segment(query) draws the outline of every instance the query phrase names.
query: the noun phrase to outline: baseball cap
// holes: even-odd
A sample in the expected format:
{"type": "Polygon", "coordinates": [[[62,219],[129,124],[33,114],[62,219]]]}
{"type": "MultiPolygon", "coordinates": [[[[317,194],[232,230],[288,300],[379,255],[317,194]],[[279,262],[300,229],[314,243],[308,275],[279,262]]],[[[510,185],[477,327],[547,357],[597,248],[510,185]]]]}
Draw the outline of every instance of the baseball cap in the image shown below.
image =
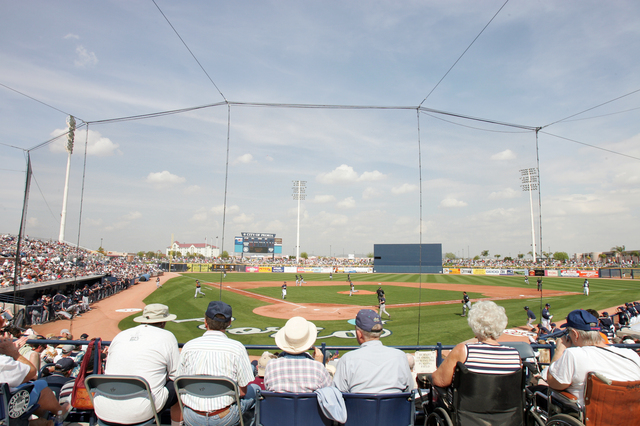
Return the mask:
{"type": "Polygon", "coordinates": [[[529,307],[528,306],[524,306],[524,307],[525,310],[529,310],[529,307]]]}
{"type": "Polygon", "coordinates": [[[61,337],[64,334],[71,334],[69,330],[67,329],[62,329],[60,332],[61,337]]]}
{"type": "Polygon", "coordinates": [[[72,358],[67,357],[63,358],[62,358],[55,363],[55,369],[62,371],[67,371],[77,366],[77,364],[72,358]]]}
{"type": "MultiPolygon", "coordinates": [[[[382,324],[380,316],[374,310],[368,309],[363,309],[358,312],[356,319],[356,326],[364,331],[368,332],[375,331],[372,329],[377,326],[382,324]]],[[[375,330],[380,332],[381,326],[379,330],[375,330]]]]}
{"type": "Polygon", "coordinates": [[[221,301],[213,301],[210,302],[206,311],[206,316],[217,321],[222,321],[227,322],[231,320],[232,316],[232,310],[231,306],[221,301]],[[216,315],[220,315],[224,316],[224,320],[222,320],[215,318],[216,315]]]}
{"type": "Polygon", "coordinates": [[[570,327],[574,329],[586,331],[599,331],[601,327],[598,327],[598,319],[591,314],[584,310],[579,309],[572,311],[567,315],[565,324],[561,325],[561,328],[570,327]]]}
{"type": "Polygon", "coordinates": [[[75,348],[75,346],[73,345],[65,345],[60,349],[62,349],[62,353],[63,353],[67,354],[72,352],[75,348]]]}
{"type": "Polygon", "coordinates": [[[550,307],[550,305],[551,304],[547,303],[544,305],[550,307]]]}

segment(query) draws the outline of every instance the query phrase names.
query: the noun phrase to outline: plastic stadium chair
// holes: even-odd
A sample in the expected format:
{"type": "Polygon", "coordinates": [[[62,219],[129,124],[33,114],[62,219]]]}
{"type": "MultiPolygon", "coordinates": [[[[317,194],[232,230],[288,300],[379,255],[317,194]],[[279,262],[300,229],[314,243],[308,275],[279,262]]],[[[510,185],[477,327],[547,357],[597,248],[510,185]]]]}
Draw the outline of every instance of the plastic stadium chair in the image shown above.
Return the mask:
{"type": "Polygon", "coordinates": [[[347,421],[344,426],[407,426],[414,425],[415,418],[414,397],[414,392],[408,392],[404,393],[384,394],[370,394],[342,393],[347,411],[347,421]]]}
{"type": "Polygon", "coordinates": [[[29,383],[21,386],[21,388],[11,392],[10,387],[5,383],[0,383],[0,395],[1,399],[0,406],[0,425],[7,426],[10,424],[13,426],[28,426],[30,415],[39,408],[39,404],[30,405],[30,394],[34,385],[29,383]]]}
{"type": "Polygon", "coordinates": [[[526,397],[525,386],[525,374],[522,368],[511,374],[500,375],[492,374],[482,374],[471,372],[463,363],[458,362],[456,366],[452,385],[448,388],[444,389],[432,386],[430,397],[431,401],[426,408],[429,413],[424,425],[435,425],[460,426],[482,424],[486,424],[506,426],[520,426],[525,424],[526,415],[525,406],[526,397]]]}
{"type": "MultiPolygon", "coordinates": [[[[116,400],[124,400],[139,397],[144,397],[149,401],[154,417],[148,421],[135,426],[149,425],[155,422],[157,426],[161,426],[160,420],[149,384],[144,378],[137,376],[111,375],[90,375],[85,378],[85,385],[91,397],[93,403],[95,408],[95,398],[98,396],[116,400]]],[[[101,420],[101,414],[99,409],[95,409],[95,413],[98,419],[98,425],[104,424],[101,420]]]]}
{"type": "Polygon", "coordinates": [[[317,394],[313,393],[279,393],[259,390],[257,393],[256,410],[256,426],[330,426],[334,423],[323,415],[318,403],[317,394]]]}
{"type": "MultiPolygon", "coordinates": [[[[242,406],[240,400],[240,393],[236,382],[228,378],[220,376],[198,375],[180,376],[175,379],[174,384],[176,390],[181,411],[185,410],[182,400],[183,395],[190,395],[198,397],[207,398],[226,395],[234,397],[238,408],[242,406]]],[[[240,414],[240,426],[244,426],[243,416],[240,414]]]]}
{"type": "Polygon", "coordinates": [[[543,412],[537,405],[531,410],[534,417],[545,420],[547,426],[594,426],[598,425],[617,426],[627,426],[638,423],[640,400],[640,381],[632,381],[626,382],[612,381],[599,374],[590,372],[585,383],[585,397],[584,406],[578,403],[575,397],[567,392],[549,391],[548,399],[549,413],[543,412]]]}

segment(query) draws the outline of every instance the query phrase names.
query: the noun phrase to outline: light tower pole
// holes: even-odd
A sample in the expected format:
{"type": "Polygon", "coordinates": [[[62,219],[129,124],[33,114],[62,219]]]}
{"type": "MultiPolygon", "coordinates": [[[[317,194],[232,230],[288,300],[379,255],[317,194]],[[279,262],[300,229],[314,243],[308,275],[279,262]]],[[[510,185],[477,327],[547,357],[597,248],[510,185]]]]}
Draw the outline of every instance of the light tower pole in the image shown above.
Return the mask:
{"type": "Polygon", "coordinates": [[[74,141],[74,136],[76,124],[74,117],[70,115],[67,120],[68,128],[68,135],[66,149],[68,153],[68,158],[66,172],[66,177],[63,198],[61,217],[59,237],[59,242],[64,242],[67,209],[68,189],[69,185],[70,167],[71,156],[73,151],[74,141]]]}
{"type": "Polygon", "coordinates": [[[296,262],[299,263],[300,239],[300,201],[305,199],[306,195],[305,193],[306,185],[306,181],[299,181],[293,181],[293,188],[294,192],[293,195],[293,199],[298,201],[297,227],[296,257],[296,262]]]}
{"type": "Polygon", "coordinates": [[[521,174],[522,190],[529,192],[530,203],[531,223],[532,241],[532,245],[533,263],[536,263],[536,248],[535,235],[534,220],[532,200],[532,191],[537,190],[538,173],[536,168],[531,168],[527,169],[521,169],[520,172],[521,174]]]}

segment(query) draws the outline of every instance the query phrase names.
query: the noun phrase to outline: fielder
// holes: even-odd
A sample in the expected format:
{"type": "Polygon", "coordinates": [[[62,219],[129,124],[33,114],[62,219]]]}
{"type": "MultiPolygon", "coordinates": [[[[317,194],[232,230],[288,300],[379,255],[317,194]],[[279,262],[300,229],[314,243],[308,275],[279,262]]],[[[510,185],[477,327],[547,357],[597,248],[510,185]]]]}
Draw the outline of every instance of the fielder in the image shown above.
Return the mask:
{"type": "Polygon", "coordinates": [[[583,285],[583,291],[585,296],[589,296],[589,283],[588,279],[585,278],[583,285]]]}
{"type": "Polygon", "coordinates": [[[205,296],[205,294],[201,289],[201,285],[199,281],[200,280],[196,280],[196,291],[194,297],[195,299],[200,294],[203,296],[205,296]]]}
{"type": "Polygon", "coordinates": [[[286,299],[287,289],[287,285],[286,280],[281,287],[282,289],[282,298],[283,300],[286,299]]]}
{"type": "Polygon", "coordinates": [[[466,316],[467,312],[467,311],[471,309],[471,304],[470,299],[466,292],[463,292],[463,297],[462,301],[463,307],[463,312],[461,316],[464,317],[466,316]]]}
{"type": "Polygon", "coordinates": [[[390,320],[390,314],[386,311],[385,307],[386,301],[386,299],[383,295],[379,300],[379,314],[380,318],[384,312],[388,317],[390,320]]]}

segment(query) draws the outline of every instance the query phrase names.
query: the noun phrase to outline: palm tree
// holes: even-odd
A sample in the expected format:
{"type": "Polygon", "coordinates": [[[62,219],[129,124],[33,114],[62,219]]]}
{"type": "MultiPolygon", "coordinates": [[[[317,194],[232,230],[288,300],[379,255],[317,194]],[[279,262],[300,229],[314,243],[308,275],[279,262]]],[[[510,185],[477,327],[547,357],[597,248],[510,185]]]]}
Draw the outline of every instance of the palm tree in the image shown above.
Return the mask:
{"type": "Polygon", "coordinates": [[[611,252],[612,251],[616,254],[616,258],[618,258],[618,259],[623,256],[626,249],[624,245],[620,246],[615,246],[611,248],[611,252]]]}

